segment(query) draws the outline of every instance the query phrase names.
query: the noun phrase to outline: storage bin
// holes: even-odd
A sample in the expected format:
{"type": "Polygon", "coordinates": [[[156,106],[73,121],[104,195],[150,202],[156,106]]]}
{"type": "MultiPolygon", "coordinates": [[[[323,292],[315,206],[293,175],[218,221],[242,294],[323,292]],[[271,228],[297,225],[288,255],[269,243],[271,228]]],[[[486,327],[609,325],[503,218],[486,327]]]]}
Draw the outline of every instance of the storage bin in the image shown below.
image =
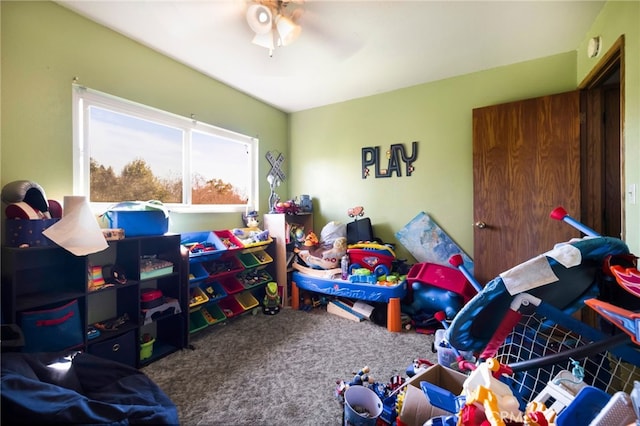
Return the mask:
{"type": "Polygon", "coordinates": [[[203,308],[209,313],[209,317],[205,318],[210,325],[220,322],[225,320],[226,318],[221,308],[216,304],[209,304],[203,308]]]}
{"type": "Polygon", "coordinates": [[[209,325],[202,313],[200,309],[190,312],[189,332],[194,333],[205,328],[209,325]]]}
{"type": "Polygon", "coordinates": [[[201,284],[200,287],[209,298],[209,302],[213,302],[227,296],[227,294],[220,283],[216,281],[216,282],[201,284]]]}
{"type": "Polygon", "coordinates": [[[91,345],[89,347],[89,353],[100,357],[105,358],[134,367],[136,366],[136,352],[137,348],[135,336],[135,331],[132,330],[119,336],[114,337],[91,345]]]}
{"type": "Polygon", "coordinates": [[[239,280],[234,277],[227,277],[220,280],[221,285],[228,295],[233,294],[241,291],[245,289],[239,280]]]}
{"type": "Polygon", "coordinates": [[[218,236],[212,231],[203,231],[201,232],[185,233],[181,235],[181,244],[189,250],[189,257],[193,259],[205,260],[211,260],[219,258],[227,249],[218,236]]]}
{"type": "Polygon", "coordinates": [[[239,253],[237,256],[240,261],[245,268],[252,268],[257,266],[260,264],[257,258],[251,253],[239,253]]]}
{"type": "Polygon", "coordinates": [[[189,307],[190,309],[201,305],[208,302],[209,300],[208,296],[205,293],[200,286],[195,286],[197,287],[192,288],[190,292],[190,298],[189,307]]]}
{"type": "Polygon", "coordinates": [[[239,314],[243,312],[244,308],[240,304],[238,300],[234,297],[228,297],[221,300],[218,305],[226,317],[230,318],[239,314]]]}
{"type": "Polygon", "coordinates": [[[248,290],[247,292],[241,293],[235,296],[235,297],[243,309],[244,310],[248,310],[257,307],[259,304],[258,300],[251,294],[248,290]]]}
{"type": "Polygon", "coordinates": [[[32,220],[26,219],[6,219],[5,245],[11,247],[19,247],[23,245],[34,247],[55,246],[56,244],[41,233],[61,219],[55,218],[53,219],[36,219],[32,220]]]}
{"type": "Polygon", "coordinates": [[[215,235],[219,238],[227,249],[228,250],[240,250],[244,248],[243,244],[241,243],[239,239],[235,237],[231,231],[227,230],[217,230],[219,231],[214,231],[215,235]]]}
{"type": "Polygon", "coordinates": [[[162,235],[168,232],[168,217],[164,211],[160,210],[110,210],[104,214],[109,223],[109,228],[119,228],[124,229],[125,237],[141,236],[162,235]]]}
{"type": "Polygon", "coordinates": [[[190,285],[197,284],[207,279],[209,275],[205,268],[204,268],[200,262],[191,262],[190,260],[189,267],[189,281],[190,285]]]}
{"type": "Polygon", "coordinates": [[[236,276],[244,288],[247,289],[252,288],[273,280],[271,276],[266,270],[260,269],[254,269],[252,270],[244,271],[236,276]]]}
{"type": "Polygon", "coordinates": [[[80,345],[84,343],[84,330],[77,299],[60,306],[48,309],[35,310],[31,311],[24,311],[20,313],[20,324],[24,337],[25,344],[23,350],[25,352],[55,352],[60,351],[80,345]]]}
{"type": "Polygon", "coordinates": [[[273,262],[273,258],[264,250],[259,250],[261,251],[253,252],[253,254],[257,260],[260,265],[266,265],[272,262],[273,262]]]}
{"type": "Polygon", "coordinates": [[[203,263],[202,265],[209,274],[209,276],[214,276],[218,278],[229,275],[234,275],[244,270],[244,268],[238,259],[234,256],[231,257],[215,260],[203,263]]]}
{"type": "MultiPolygon", "coordinates": [[[[445,339],[445,329],[438,329],[435,334],[434,343],[434,348],[437,352],[438,364],[450,368],[457,369],[457,356],[454,350],[445,339]]],[[[473,361],[474,359],[473,353],[468,351],[459,351],[462,356],[467,360],[473,361]]]]}
{"type": "Polygon", "coordinates": [[[268,230],[262,231],[257,228],[237,228],[233,230],[233,234],[237,237],[245,248],[244,252],[249,252],[253,249],[260,249],[260,247],[270,244],[273,240],[270,236],[268,230]],[[256,240],[255,235],[259,235],[260,240],[256,240]]]}

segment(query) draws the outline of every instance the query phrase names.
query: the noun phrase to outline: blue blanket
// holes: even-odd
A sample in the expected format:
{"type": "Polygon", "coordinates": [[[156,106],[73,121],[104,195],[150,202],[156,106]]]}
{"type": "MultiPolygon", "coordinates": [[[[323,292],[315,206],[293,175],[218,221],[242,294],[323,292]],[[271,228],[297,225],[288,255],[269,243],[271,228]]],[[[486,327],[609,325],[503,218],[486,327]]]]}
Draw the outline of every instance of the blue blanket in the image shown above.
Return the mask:
{"type": "Polygon", "coordinates": [[[116,425],[139,424],[179,424],[176,406],[157,385],[143,373],[132,367],[84,353],[79,353],[70,360],[57,354],[39,353],[2,353],[2,381],[1,390],[2,412],[2,424],[107,424],[116,425]],[[58,368],[52,368],[51,363],[56,363],[58,368]]]}

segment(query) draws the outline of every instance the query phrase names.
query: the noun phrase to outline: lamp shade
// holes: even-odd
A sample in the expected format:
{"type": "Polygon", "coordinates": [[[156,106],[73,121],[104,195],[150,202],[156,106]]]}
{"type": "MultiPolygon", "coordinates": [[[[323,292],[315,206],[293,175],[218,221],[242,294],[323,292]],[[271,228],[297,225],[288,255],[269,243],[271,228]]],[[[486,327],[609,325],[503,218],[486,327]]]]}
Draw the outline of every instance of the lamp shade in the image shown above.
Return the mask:
{"type": "Polygon", "coordinates": [[[247,10],[246,18],[249,25],[252,30],[257,34],[266,34],[272,30],[273,23],[272,19],[272,14],[271,10],[267,7],[263,5],[259,4],[252,4],[247,10]]]}
{"type": "Polygon", "coordinates": [[[271,30],[269,32],[262,34],[256,34],[253,39],[252,43],[265,48],[272,50],[274,49],[274,36],[271,30]]]}
{"type": "Polygon", "coordinates": [[[278,15],[275,22],[281,44],[285,46],[293,42],[298,37],[301,32],[301,27],[293,22],[292,20],[282,15],[278,15]]]}

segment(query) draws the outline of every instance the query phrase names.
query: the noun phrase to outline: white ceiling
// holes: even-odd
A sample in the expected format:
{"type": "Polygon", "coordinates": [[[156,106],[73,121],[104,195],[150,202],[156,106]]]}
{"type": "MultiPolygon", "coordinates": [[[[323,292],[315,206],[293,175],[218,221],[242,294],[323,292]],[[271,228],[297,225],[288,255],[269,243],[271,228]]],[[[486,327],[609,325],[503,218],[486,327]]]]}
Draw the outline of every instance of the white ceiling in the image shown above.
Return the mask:
{"type": "Polygon", "coordinates": [[[228,85],[287,112],[293,112],[394,90],[436,80],[576,50],[605,2],[601,1],[423,1],[378,0],[361,1],[299,0],[287,6],[288,10],[298,7],[304,9],[301,18],[302,33],[292,45],[277,48],[270,58],[267,49],[251,44],[253,35],[244,16],[248,0],[59,0],[58,3],[228,85]]]}

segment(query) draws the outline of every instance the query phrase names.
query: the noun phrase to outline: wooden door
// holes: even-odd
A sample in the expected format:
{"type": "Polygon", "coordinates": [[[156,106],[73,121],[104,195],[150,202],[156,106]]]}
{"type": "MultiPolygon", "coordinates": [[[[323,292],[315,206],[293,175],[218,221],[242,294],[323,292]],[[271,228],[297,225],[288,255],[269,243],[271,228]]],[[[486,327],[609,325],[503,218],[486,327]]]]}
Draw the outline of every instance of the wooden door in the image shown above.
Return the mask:
{"type": "Polygon", "coordinates": [[[556,206],[563,206],[573,218],[580,219],[580,91],[565,93],[475,109],[473,114],[474,238],[474,275],[483,285],[502,272],[552,248],[556,244],[581,234],[568,224],[550,219],[549,214],[556,206]]]}

